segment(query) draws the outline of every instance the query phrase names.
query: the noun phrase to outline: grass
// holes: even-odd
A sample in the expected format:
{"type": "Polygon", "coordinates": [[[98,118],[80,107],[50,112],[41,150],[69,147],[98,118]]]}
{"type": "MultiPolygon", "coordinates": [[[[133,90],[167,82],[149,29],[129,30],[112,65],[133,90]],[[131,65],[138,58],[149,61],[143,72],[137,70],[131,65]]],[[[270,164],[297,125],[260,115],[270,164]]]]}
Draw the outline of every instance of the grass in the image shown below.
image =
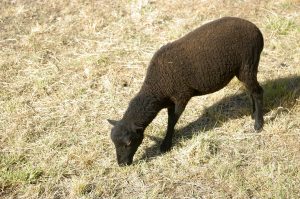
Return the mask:
{"type": "Polygon", "coordinates": [[[300,21],[298,0],[264,1],[163,1],[133,0],[107,1],[81,0],[69,1],[17,1],[4,0],[0,2],[0,186],[0,198],[11,198],[299,198],[300,169],[300,97],[300,21]],[[258,77],[265,91],[265,127],[261,133],[255,133],[250,115],[251,106],[248,94],[236,78],[225,89],[209,95],[192,98],[178,124],[172,152],[160,155],[159,146],[163,138],[167,120],[166,110],[162,111],[147,129],[145,138],[135,157],[133,166],[118,168],[112,142],[109,137],[111,127],[105,119],[120,119],[130,100],[140,88],[149,62],[154,52],[162,45],[178,38],[202,24],[211,20],[228,15],[241,17],[251,20],[263,31],[265,46],[261,59],[258,77]]]}

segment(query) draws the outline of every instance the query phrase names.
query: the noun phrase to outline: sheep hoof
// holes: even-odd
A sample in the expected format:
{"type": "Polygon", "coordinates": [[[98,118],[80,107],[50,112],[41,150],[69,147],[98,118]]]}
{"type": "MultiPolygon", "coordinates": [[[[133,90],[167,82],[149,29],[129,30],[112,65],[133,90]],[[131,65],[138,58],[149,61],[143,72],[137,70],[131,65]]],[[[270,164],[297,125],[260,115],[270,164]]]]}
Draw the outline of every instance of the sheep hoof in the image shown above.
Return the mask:
{"type": "Polygon", "coordinates": [[[261,122],[255,122],[254,129],[258,132],[260,132],[262,129],[263,125],[263,121],[259,121],[261,122]]]}
{"type": "Polygon", "coordinates": [[[170,151],[172,143],[170,142],[163,142],[160,147],[160,151],[163,153],[165,153],[169,151],[170,151]]]}

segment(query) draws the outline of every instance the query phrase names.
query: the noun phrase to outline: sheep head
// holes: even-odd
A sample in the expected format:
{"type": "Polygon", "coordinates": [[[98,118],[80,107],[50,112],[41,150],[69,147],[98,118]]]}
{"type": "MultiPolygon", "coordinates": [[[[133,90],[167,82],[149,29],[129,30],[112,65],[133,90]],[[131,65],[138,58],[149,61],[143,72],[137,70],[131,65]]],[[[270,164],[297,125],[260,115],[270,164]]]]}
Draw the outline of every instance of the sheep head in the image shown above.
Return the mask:
{"type": "Polygon", "coordinates": [[[133,161],[133,157],[139,146],[142,142],[144,135],[144,129],[134,124],[130,124],[130,122],[118,121],[112,120],[108,120],[108,121],[113,127],[111,131],[111,138],[115,146],[116,150],[117,159],[118,163],[120,166],[133,164],[132,163],[133,161]]]}

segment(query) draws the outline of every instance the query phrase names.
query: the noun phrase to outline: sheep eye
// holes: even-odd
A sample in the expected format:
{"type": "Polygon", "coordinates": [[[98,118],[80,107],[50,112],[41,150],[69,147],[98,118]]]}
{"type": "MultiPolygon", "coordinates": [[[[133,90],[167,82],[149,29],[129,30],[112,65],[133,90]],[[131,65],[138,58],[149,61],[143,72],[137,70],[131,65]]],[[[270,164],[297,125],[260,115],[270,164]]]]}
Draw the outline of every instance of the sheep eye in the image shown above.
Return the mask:
{"type": "Polygon", "coordinates": [[[125,144],[124,147],[127,148],[131,145],[131,140],[124,143],[125,144]]]}

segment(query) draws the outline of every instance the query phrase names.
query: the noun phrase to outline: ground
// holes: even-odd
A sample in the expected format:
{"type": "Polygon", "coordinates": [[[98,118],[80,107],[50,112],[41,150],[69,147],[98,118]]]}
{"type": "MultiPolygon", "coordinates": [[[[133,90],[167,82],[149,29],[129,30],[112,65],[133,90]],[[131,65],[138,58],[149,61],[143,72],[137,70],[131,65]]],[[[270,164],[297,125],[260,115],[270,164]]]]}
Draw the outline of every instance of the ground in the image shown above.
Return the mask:
{"type": "Polygon", "coordinates": [[[265,0],[188,0],[184,1],[174,0],[161,1],[149,0],[130,1],[126,0],[74,0],[70,1],[52,0],[0,0],[0,197],[5,199],[12,198],[192,198],[300,198],[300,64],[300,0],[269,1],[265,0]],[[111,127],[106,119],[120,119],[130,100],[138,91],[142,84],[149,61],[159,47],[184,35],[198,26],[223,16],[236,16],[250,20],[260,28],[264,36],[265,44],[259,67],[258,78],[265,91],[265,127],[259,134],[253,130],[254,122],[251,118],[251,104],[247,91],[237,79],[233,79],[227,87],[213,94],[192,98],[176,127],[176,134],[172,150],[164,155],[159,152],[159,146],[164,135],[167,120],[166,111],[162,110],[145,132],[145,140],[136,153],[133,166],[119,167],[116,162],[114,147],[109,137],[111,127]]]}

